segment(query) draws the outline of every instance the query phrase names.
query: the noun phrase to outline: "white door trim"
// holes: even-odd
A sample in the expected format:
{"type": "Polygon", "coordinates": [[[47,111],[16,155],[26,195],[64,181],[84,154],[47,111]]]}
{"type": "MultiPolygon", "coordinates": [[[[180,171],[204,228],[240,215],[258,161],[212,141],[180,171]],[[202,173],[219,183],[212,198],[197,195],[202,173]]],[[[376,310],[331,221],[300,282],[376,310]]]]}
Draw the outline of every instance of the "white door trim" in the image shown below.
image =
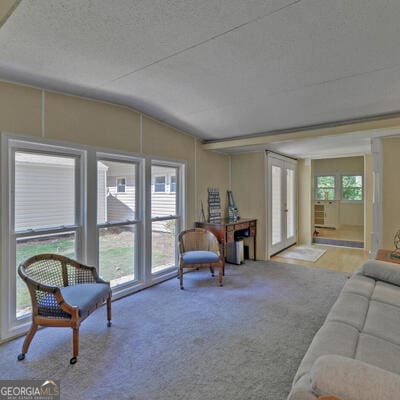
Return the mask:
{"type": "Polygon", "coordinates": [[[297,168],[297,160],[278,154],[268,151],[266,154],[266,170],[267,172],[266,177],[267,181],[266,185],[267,191],[266,195],[267,209],[267,258],[269,259],[271,255],[284,249],[297,242],[298,223],[297,216],[298,203],[297,168]],[[282,194],[281,207],[282,211],[282,240],[279,245],[272,245],[272,167],[272,162],[279,163],[282,169],[281,176],[283,179],[281,180],[282,194]],[[287,233],[286,235],[287,225],[283,223],[285,210],[287,199],[287,181],[285,172],[289,169],[294,170],[294,187],[295,203],[293,212],[294,214],[293,218],[295,223],[294,236],[287,239],[287,233]]]}

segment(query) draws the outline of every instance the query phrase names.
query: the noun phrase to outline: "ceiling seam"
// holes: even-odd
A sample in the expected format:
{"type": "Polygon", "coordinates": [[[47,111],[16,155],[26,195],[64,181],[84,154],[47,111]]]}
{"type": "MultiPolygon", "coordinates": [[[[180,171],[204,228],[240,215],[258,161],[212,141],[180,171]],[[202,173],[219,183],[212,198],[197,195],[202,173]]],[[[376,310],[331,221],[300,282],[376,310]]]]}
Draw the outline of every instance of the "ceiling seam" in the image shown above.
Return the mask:
{"type": "MultiPolygon", "coordinates": [[[[360,72],[352,74],[345,75],[334,78],[316,82],[305,84],[301,86],[280,90],[271,91],[271,93],[266,92],[267,97],[274,97],[279,95],[286,94],[298,91],[305,89],[327,84],[356,77],[375,73],[390,70],[396,70],[400,69],[400,64],[396,64],[394,65],[385,67],[377,68],[367,71],[360,72]]],[[[184,114],[182,115],[185,117],[201,114],[213,110],[223,109],[235,105],[248,104],[252,100],[251,95],[249,98],[241,99],[234,102],[231,102],[216,106],[205,108],[195,111],[184,114]]]]}
{"type": "Polygon", "coordinates": [[[98,86],[102,87],[119,80],[127,77],[155,65],[188,51],[207,43],[240,29],[250,24],[257,22],[261,20],[277,13],[283,10],[293,6],[303,1],[304,0],[296,0],[292,2],[273,11],[258,17],[236,26],[228,30],[213,36],[212,37],[175,52],[167,56],[155,61],[148,64],[137,69],[121,75],[115,78],[101,84],[98,86]]]}

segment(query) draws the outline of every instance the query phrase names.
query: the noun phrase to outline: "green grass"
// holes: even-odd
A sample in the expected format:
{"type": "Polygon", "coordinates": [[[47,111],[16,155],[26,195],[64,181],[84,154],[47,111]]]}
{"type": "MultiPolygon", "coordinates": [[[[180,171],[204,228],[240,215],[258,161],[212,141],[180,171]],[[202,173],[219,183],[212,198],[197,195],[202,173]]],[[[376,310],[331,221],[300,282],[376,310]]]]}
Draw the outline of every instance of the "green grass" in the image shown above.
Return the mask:
{"type": "MultiPolygon", "coordinates": [[[[114,231],[100,236],[99,274],[106,280],[109,281],[133,274],[134,256],[134,238],[132,232],[116,232],[114,231]]],[[[74,238],[61,236],[56,239],[46,240],[26,240],[17,244],[17,252],[16,256],[17,266],[30,257],[38,254],[47,253],[57,253],[71,258],[75,258],[74,238]]],[[[31,304],[30,296],[25,283],[17,276],[17,310],[24,310],[29,308],[31,304]]],[[[152,264],[156,266],[165,264],[168,257],[163,250],[154,248],[152,255],[152,264]]]]}

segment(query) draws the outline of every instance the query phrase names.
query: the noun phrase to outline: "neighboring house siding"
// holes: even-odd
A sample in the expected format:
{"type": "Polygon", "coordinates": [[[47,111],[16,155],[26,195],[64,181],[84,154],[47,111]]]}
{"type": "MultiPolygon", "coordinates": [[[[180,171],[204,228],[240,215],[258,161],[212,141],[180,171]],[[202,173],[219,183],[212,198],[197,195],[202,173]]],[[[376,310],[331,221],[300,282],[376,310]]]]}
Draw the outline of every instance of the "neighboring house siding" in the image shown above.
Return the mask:
{"type": "MultiPolygon", "coordinates": [[[[152,217],[167,216],[172,215],[176,215],[176,198],[175,193],[153,192],[152,195],[152,217]]],[[[159,231],[164,232],[169,230],[166,227],[166,221],[160,222],[154,222],[152,225],[152,231],[159,231]]]]}
{"type": "Polygon", "coordinates": [[[126,193],[117,193],[116,187],[109,187],[109,192],[107,196],[107,205],[108,221],[122,221],[135,219],[134,211],[135,209],[135,189],[132,187],[126,186],[126,193]]]}
{"type": "Polygon", "coordinates": [[[98,194],[97,201],[97,206],[98,214],[97,219],[98,223],[104,223],[107,219],[106,195],[106,174],[107,168],[100,168],[99,166],[97,176],[97,190],[98,194]]]}
{"type": "Polygon", "coordinates": [[[61,166],[33,163],[17,162],[15,169],[15,186],[16,230],[23,230],[74,224],[75,220],[74,197],[74,191],[70,189],[74,187],[74,168],[71,166],[59,165],[61,166]]]}

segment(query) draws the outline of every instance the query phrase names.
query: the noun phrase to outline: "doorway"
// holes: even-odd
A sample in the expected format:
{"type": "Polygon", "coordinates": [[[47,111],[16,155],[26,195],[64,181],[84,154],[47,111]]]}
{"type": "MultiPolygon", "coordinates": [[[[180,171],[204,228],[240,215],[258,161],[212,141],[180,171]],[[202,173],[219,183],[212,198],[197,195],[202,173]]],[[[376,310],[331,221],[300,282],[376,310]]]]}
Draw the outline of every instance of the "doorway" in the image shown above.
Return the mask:
{"type": "Polygon", "coordinates": [[[268,252],[270,256],[296,243],[297,239],[297,161],[271,152],[267,152],[268,178],[268,252]]]}
{"type": "Polygon", "coordinates": [[[313,232],[313,243],[324,244],[346,247],[364,248],[365,212],[365,181],[364,156],[354,156],[352,157],[344,157],[312,160],[313,182],[313,193],[312,206],[314,227],[313,232]]]}

